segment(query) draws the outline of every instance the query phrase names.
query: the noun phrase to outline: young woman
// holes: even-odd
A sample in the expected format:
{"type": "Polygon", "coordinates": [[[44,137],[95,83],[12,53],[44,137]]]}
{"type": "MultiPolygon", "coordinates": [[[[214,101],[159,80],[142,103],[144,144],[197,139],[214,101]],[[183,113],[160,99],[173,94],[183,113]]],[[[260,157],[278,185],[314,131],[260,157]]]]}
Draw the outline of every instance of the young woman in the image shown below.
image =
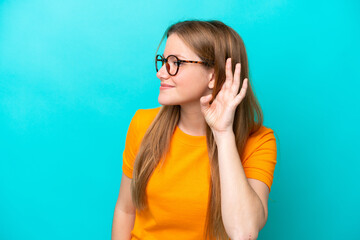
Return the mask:
{"type": "Polygon", "coordinates": [[[249,82],[248,61],[244,44],[240,36],[230,27],[219,21],[186,21],[176,23],[167,29],[160,43],[167,37],[166,45],[163,55],[157,55],[155,60],[157,73],[161,85],[158,100],[162,107],[138,110],[132,119],[128,130],[123,158],[123,171],[119,196],[115,209],[112,231],[112,239],[173,239],[256,239],[266,222],[268,214],[267,202],[272,183],[276,160],[276,141],[273,130],[263,126],[262,112],[249,82]]]}

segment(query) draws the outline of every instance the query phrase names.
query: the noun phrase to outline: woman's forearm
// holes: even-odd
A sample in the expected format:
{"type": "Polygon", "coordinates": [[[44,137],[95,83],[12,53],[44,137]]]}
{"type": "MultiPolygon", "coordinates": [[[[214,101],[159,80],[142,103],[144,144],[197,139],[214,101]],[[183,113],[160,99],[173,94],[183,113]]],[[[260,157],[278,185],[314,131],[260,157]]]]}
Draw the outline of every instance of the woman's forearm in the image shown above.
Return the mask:
{"type": "Polygon", "coordinates": [[[134,226],[135,216],[135,214],[126,213],[120,209],[115,208],[112,227],[112,229],[111,240],[130,240],[131,238],[131,232],[134,226]]]}
{"type": "Polygon", "coordinates": [[[221,206],[223,223],[228,234],[231,239],[256,239],[260,230],[265,224],[265,213],[264,208],[260,199],[248,182],[236,147],[235,136],[233,132],[227,132],[220,134],[214,133],[214,135],[218,150],[218,156],[220,176],[221,198],[221,206]]]}

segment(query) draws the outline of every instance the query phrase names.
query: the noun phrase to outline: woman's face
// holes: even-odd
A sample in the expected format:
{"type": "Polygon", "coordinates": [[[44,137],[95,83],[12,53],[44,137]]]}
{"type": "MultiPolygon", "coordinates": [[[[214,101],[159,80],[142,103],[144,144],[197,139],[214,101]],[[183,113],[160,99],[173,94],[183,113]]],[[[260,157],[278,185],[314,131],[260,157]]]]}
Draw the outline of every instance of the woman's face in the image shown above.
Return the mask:
{"type": "MultiPolygon", "coordinates": [[[[209,94],[213,91],[208,87],[212,88],[214,83],[213,70],[204,66],[203,64],[193,63],[181,63],[178,71],[176,75],[172,76],[168,74],[165,64],[159,70],[156,75],[160,79],[161,83],[173,86],[173,87],[160,89],[158,100],[161,105],[184,105],[200,104],[200,98],[205,95],[209,94]]],[[[170,55],[174,55],[178,57],[179,60],[187,60],[202,61],[176,34],[172,34],[168,37],[163,56],[166,57],[170,55]]]]}

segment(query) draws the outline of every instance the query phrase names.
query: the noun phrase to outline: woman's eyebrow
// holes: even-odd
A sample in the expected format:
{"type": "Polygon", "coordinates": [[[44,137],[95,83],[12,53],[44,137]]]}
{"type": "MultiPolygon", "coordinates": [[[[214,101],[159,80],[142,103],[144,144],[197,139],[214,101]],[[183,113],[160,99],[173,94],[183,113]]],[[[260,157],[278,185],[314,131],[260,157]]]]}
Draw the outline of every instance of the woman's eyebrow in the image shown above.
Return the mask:
{"type": "MultiPolygon", "coordinates": [[[[178,57],[185,58],[187,58],[183,56],[178,54],[168,54],[170,55],[174,55],[178,57]]],[[[165,54],[161,55],[165,58],[167,58],[163,55],[165,54]]]]}

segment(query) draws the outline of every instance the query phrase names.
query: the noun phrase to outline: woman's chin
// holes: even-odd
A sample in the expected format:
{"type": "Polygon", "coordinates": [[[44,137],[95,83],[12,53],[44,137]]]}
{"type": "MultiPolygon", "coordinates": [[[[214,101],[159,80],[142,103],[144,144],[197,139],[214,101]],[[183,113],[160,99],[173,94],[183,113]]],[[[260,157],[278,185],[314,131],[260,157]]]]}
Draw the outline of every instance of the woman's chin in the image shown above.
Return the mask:
{"type": "Polygon", "coordinates": [[[160,105],[166,106],[166,105],[170,106],[171,105],[179,105],[179,104],[173,101],[166,101],[162,100],[161,102],[160,98],[158,101],[160,105]]]}
{"type": "Polygon", "coordinates": [[[177,105],[177,104],[165,102],[160,102],[159,100],[159,104],[164,106],[177,105]]]}
{"type": "Polygon", "coordinates": [[[179,105],[175,102],[170,100],[163,99],[159,97],[158,100],[159,104],[162,105],[179,105]]]}

